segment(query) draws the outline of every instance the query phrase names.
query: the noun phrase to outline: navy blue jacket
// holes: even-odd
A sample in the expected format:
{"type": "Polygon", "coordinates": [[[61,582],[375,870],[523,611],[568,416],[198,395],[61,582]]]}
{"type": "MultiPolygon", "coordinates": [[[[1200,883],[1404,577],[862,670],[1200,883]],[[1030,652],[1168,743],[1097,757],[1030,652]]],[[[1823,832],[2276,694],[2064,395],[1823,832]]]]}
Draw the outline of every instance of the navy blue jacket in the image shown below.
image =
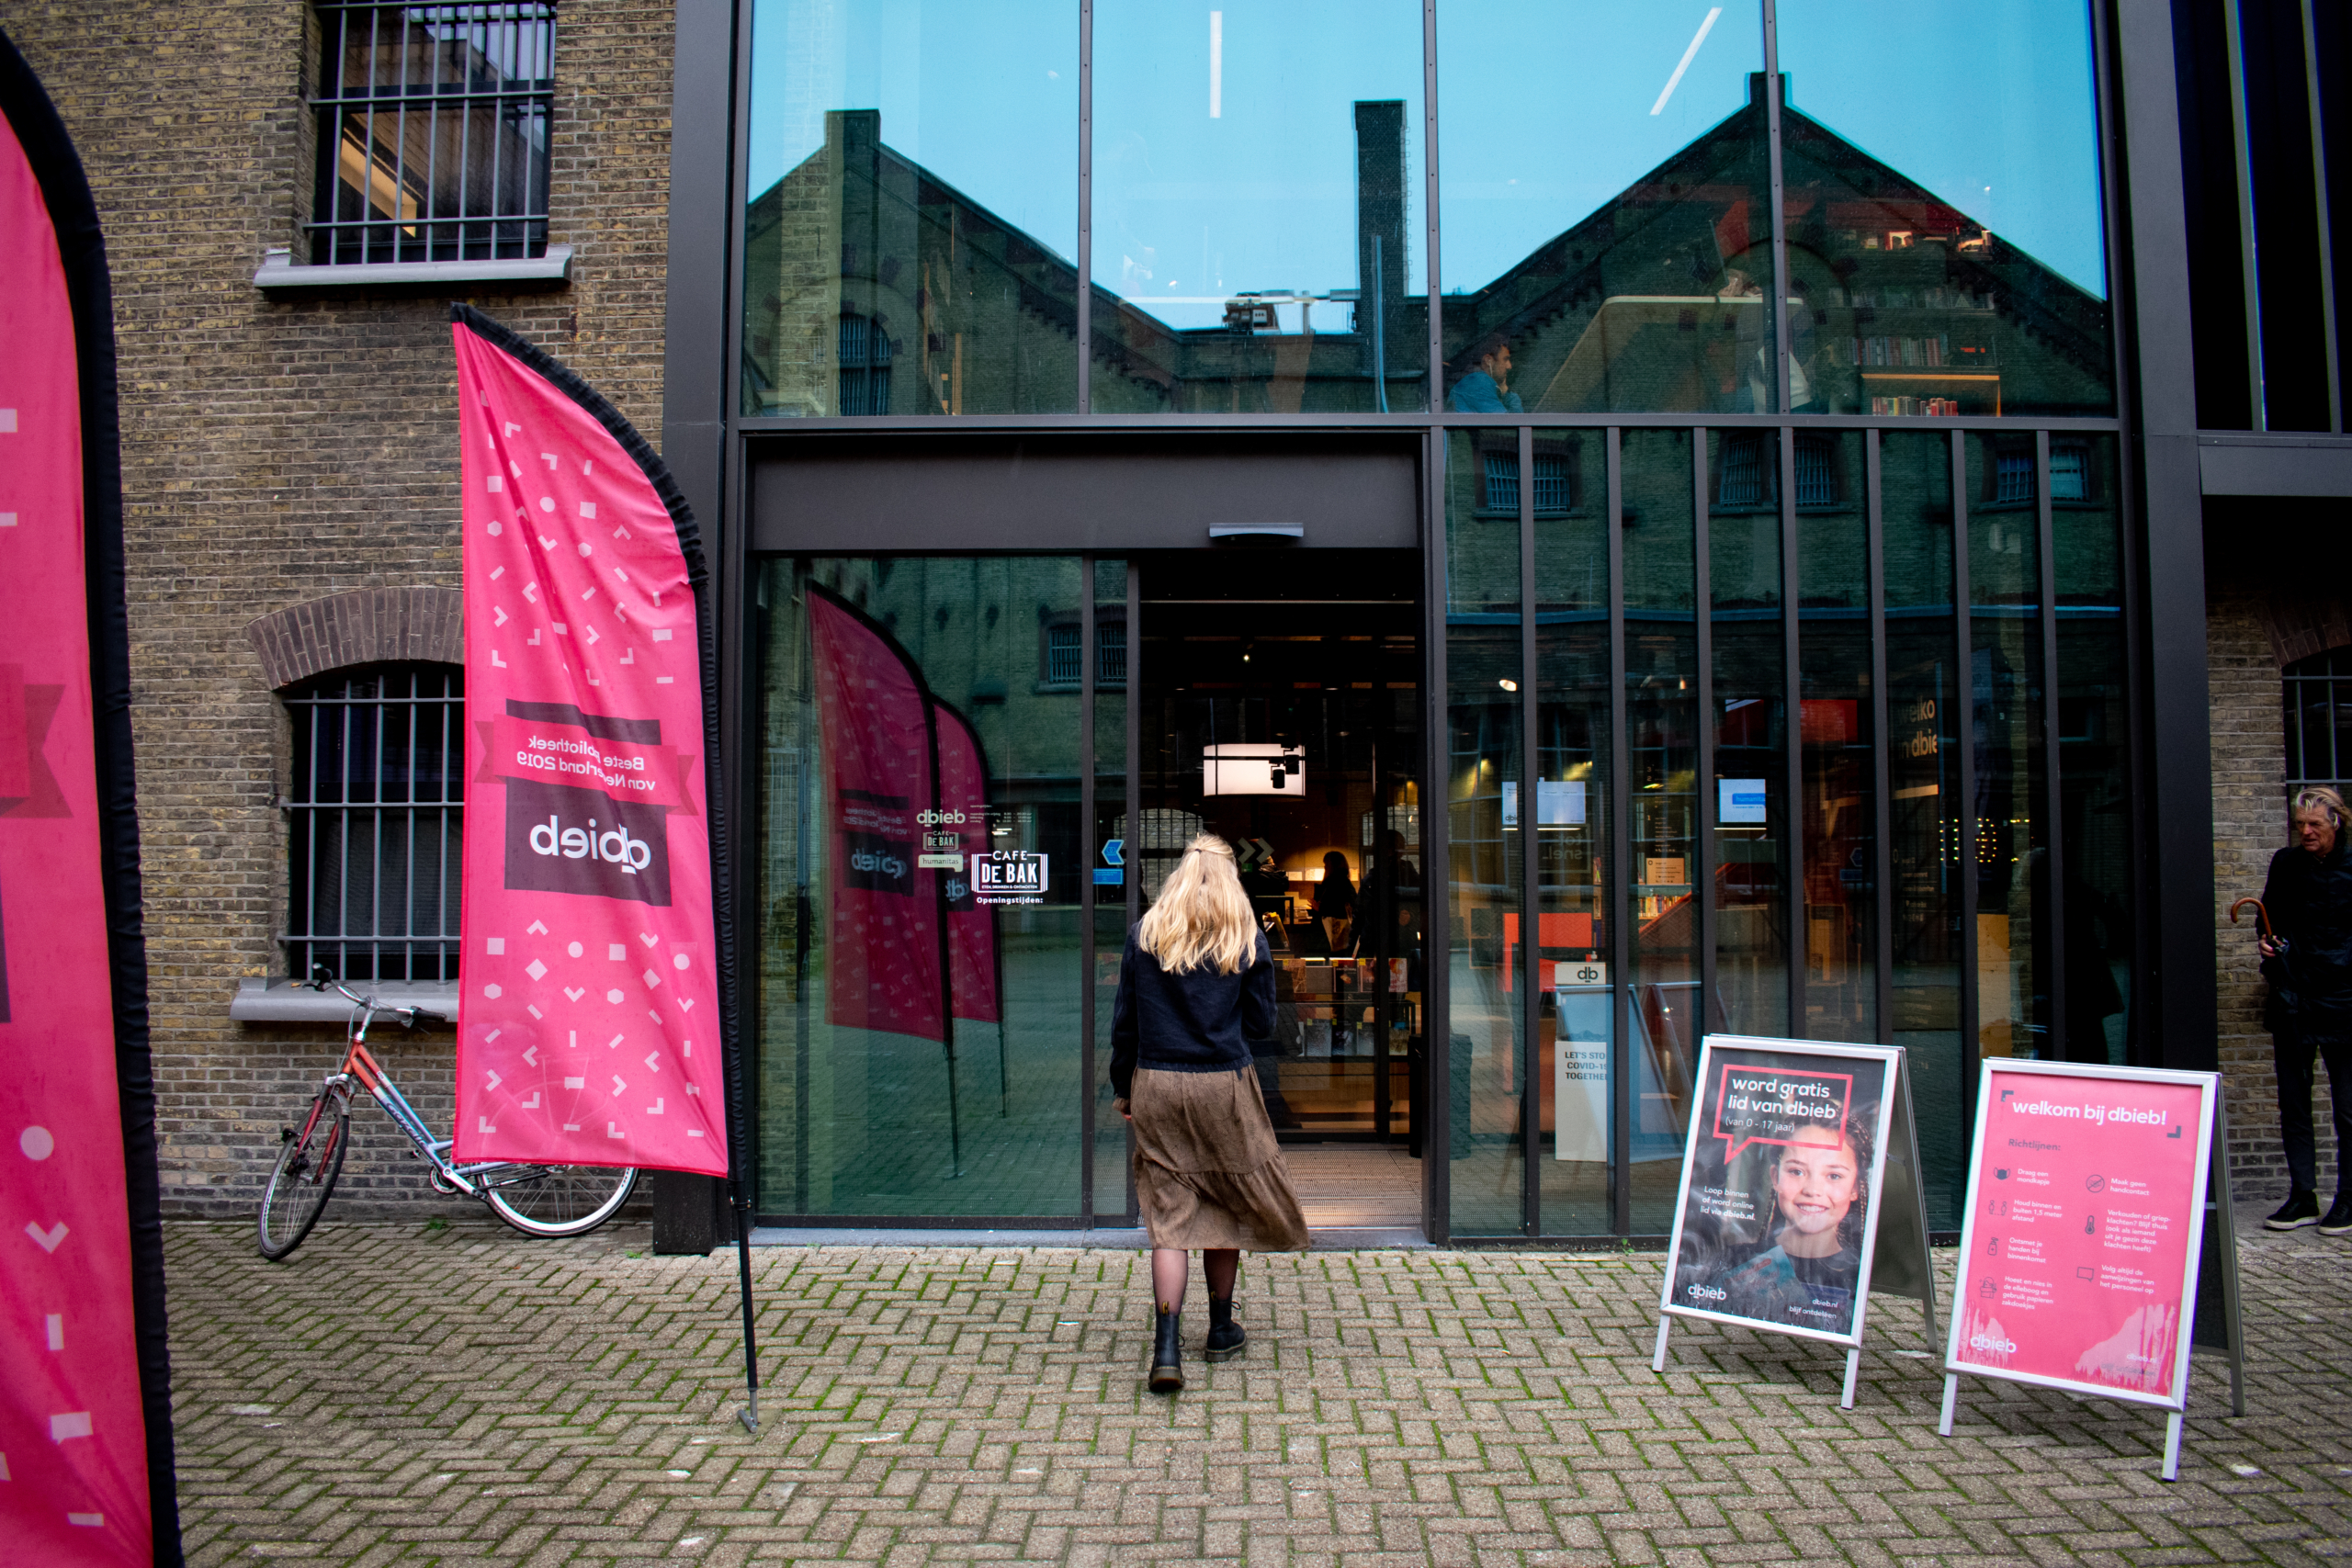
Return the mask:
{"type": "Polygon", "coordinates": [[[1238,974],[1224,974],[1207,964],[1172,975],[1138,944],[1136,931],[1130,930],[1123,957],[1112,1025],[1111,1084],[1117,1098],[1127,1099],[1136,1067],[1186,1072],[1225,1072],[1250,1067],[1253,1058],[1247,1041],[1272,1036],[1276,1020],[1276,972],[1266,936],[1258,932],[1250,963],[1238,974]]]}

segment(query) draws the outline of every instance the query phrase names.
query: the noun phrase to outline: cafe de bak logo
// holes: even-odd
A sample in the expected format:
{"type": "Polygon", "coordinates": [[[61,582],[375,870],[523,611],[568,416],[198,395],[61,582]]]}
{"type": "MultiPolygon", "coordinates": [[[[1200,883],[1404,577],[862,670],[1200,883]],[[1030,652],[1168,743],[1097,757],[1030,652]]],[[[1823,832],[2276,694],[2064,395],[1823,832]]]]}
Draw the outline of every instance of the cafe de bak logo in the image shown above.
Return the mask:
{"type": "Polygon", "coordinates": [[[1048,885],[1048,856],[1042,852],[1009,850],[986,852],[971,856],[972,886],[977,901],[982,905],[1042,903],[1048,885]]]}

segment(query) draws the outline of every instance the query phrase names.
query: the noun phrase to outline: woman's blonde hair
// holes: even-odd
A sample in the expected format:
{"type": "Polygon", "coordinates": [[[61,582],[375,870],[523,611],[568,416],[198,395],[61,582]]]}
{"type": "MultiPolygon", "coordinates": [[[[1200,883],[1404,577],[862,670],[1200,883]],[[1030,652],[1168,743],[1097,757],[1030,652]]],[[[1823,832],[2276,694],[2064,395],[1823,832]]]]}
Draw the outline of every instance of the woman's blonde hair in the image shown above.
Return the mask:
{"type": "Polygon", "coordinates": [[[1232,974],[1248,967],[1254,955],[1258,928],[1250,900],[1240,885],[1233,850],[1218,836],[1204,834],[1193,839],[1138,926],[1138,943],[1169,973],[1182,973],[1207,964],[1220,973],[1232,974]]]}

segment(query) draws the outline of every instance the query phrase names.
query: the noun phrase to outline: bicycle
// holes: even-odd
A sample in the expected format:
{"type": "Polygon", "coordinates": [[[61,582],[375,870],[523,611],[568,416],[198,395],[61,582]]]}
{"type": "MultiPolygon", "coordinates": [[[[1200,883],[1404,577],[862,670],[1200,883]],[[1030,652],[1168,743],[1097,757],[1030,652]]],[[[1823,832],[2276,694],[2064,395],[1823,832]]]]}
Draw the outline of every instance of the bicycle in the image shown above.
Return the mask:
{"type": "Polygon", "coordinates": [[[575,1236],[589,1233],[612,1218],[633,1192],[639,1174],[635,1168],[493,1161],[458,1165],[447,1156],[454,1140],[437,1139],[366,1046],[367,1031],[379,1016],[393,1018],[407,1031],[451,1021],[421,1008],[390,1006],[343,986],[323,965],[313,965],[313,986],[322,993],[331,987],[353,1003],[346,1054],[337,1069],[326,1076],[300,1128],[281,1128],[281,1148],[262,1201],[258,1221],[258,1249],[267,1260],[283,1260],[298,1247],[317,1222],[334,1188],[347,1151],[351,1104],[356,1089],[367,1089],[430,1168],[428,1179],[436,1191],[480,1198],[508,1225],[537,1237],[575,1236]]]}

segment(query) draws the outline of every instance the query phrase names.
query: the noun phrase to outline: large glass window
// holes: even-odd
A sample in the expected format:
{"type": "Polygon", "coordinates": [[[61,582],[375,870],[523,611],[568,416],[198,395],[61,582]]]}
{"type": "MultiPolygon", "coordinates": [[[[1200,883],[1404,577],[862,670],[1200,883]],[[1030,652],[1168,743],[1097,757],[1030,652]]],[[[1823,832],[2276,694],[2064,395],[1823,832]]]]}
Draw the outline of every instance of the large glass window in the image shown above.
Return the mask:
{"type": "Polygon", "coordinates": [[[741,411],[747,415],[818,416],[1070,412],[1077,409],[1078,17],[1070,0],[1017,0],[984,7],[937,0],[756,0],[746,194],[741,411]]]}
{"type": "Polygon", "coordinates": [[[1409,0],[1228,0],[1218,9],[1099,0],[1094,9],[1092,272],[1096,288],[1091,405],[1099,412],[1271,413],[1401,412],[1427,407],[1427,296],[1421,6],[1409,0]]]}
{"type": "Polygon", "coordinates": [[[1860,1043],[1878,1040],[1875,753],[1863,438],[1859,433],[1799,431],[1792,440],[1798,540],[1804,912],[1804,1038],[1860,1043]]]}
{"type": "Polygon", "coordinates": [[[1457,412],[1772,411],[1771,236],[1759,11],[1754,0],[1674,12],[1589,0],[1452,0],[1439,7],[1442,325],[1447,407],[1457,412]]]}
{"type": "Polygon", "coordinates": [[[1515,495],[1508,510],[1489,505],[1486,457],[1507,455],[1517,465],[1518,432],[1459,430],[1448,433],[1445,465],[1447,769],[1449,943],[1448,1148],[1453,1228],[1464,1236],[1521,1234],[1525,1223],[1528,1059],[1525,1040],[1528,952],[1520,925],[1524,886],[1522,696],[1520,516],[1515,495]]]}
{"type": "Polygon", "coordinates": [[[811,558],[769,561],[756,590],[763,645],[758,1000],[755,1014],[762,1213],[814,1216],[1079,1216],[1082,1103],[1080,883],[1099,852],[1080,814],[1080,690],[1037,680],[1040,633],[1086,592],[1076,558],[811,558]]]}
{"type": "Polygon", "coordinates": [[[2040,525],[2032,436],[1971,434],[1966,441],[1969,502],[1968,552],[1972,631],[1970,708],[1974,784],[1978,1038],[1980,1055],[2043,1055],[2046,1021],[2036,1019],[2037,953],[2049,938],[2039,919],[2048,897],[2046,784],[2041,626],[2040,525]]]}
{"type": "Polygon", "coordinates": [[[1710,1026],[1701,1004],[1700,807],[1696,776],[1701,720],[1696,637],[1691,434],[1681,431],[1628,431],[1622,435],[1623,588],[1630,836],[1630,971],[1626,977],[1633,1087],[1631,1228],[1634,1234],[1660,1234],[1670,1226],[1700,1039],[1710,1026]]]}
{"type": "Polygon", "coordinates": [[[1891,1043],[1906,1047],[1931,1225],[1953,1225],[1965,1168],[1962,1142],[1973,1058],[1962,1051],[1962,876],[1961,807],[1962,732],[1955,671],[1963,662],[1953,609],[1953,442],[1950,432],[1898,431],[1881,437],[1881,481],[1890,725],[1888,836],[1891,869],[1891,1043]]]}
{"type": "Polygon", "coordinates": [[[1533,432],[1532,460],[1539,479],[1532,522],[1536,635],[1536,777],[1532,811],[1513,800],[1505,823],[1535,834],[1538,880],[1530,982],[1539,993],[1539,1027],[1533,1073],[1547,1107],[1542,1126],[1550,1136],[1540,1168],[1542,1234],[1585,1234],[1611,1229],[1616,1100],[1622,1069],[1618,1050],[1618,981],[1606,962],[1614,941],[1616,799],[1611,785],[1616,750],[1611,686],[1609,503],[1605,433],[1597,429],[1533,432]],[[1545,462],[1589,482],[1569,486],[1576,504],[1547,511],[1541,506],[1541,474],[1545,462]]]}
{"type": "Polygon", "coordinates": [[[1784,861],[1792,829],[1786,757],[1786,649],[1783,642],[1778,439],[1770,430],[1711,431],[1709,519],[1714,801],[1706,803],[1716,837],[1717,889],[1716,934],[1717,997],[1722,1026],[1733,1032],[1777,1036],[1790,1034],[1788,905],[1784,861]]]}
{"type": "MultiPolygon", "coordinates": [[[[2126,1061],[2134,910],[2130,874],[2129,713],[2123,613],[2122,516],[2117,495],[2116,446],[2112,436],[2053,436],[2050,452],[2056,649],[2057,728],[2063,818],[2064,1058],[2119,1065],[2126,1061]]],[[[2037,992],[2043,1020],[2062,1016],[2046,983],[2037,992]]],[[[2041,961],[2045,976],[2059,973],[2053,954],[2041,961]]]]}
{"type": "Polygon", "coordinates": [[[2093,40],[2088,6],[2050,0],[1922,0],[1896,7],[1864,0],[1785,0],[1777,9],[1779,62],[1788,91],[1782,141],[1791,310],[1792,411],[1910,416],[2109,413],[2113,409],[2111,337],[2100,198],[2093,40]]]}

